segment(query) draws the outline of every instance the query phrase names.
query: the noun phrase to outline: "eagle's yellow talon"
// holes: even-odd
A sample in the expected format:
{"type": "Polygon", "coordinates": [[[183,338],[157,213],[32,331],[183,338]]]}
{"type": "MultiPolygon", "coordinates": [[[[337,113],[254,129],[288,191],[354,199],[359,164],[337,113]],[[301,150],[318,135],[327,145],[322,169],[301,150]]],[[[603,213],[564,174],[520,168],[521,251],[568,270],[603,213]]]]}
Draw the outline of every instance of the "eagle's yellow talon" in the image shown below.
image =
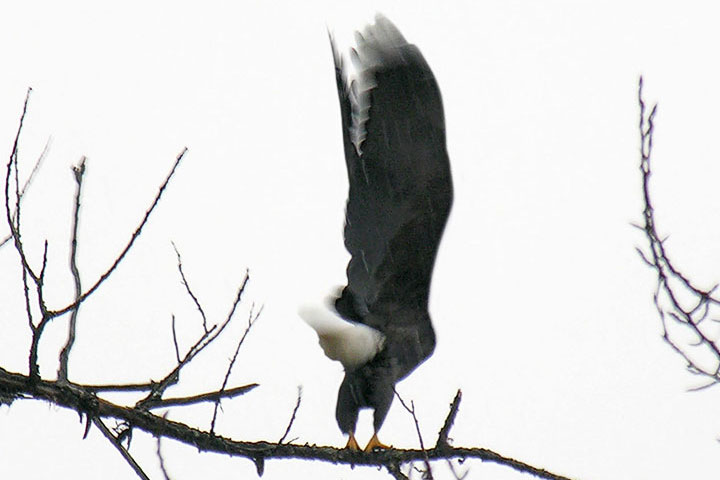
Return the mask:
{"type": "Polygon", "coordinates": [[[350,432],[347,444],[346,444],[345,448],[348,449],[359,451],[361,449],[360,448],[354,436],[354,432],[350,432]]]}
{"type": "Polygon", "coordinates": [[[377,433],[375,433],[370,440],[364,450],[366,452],[371,452],[375,449],[377,448],[382,449],[389,449],[393,447],[384,444],[380,442],[377,436],[377,433]]]}

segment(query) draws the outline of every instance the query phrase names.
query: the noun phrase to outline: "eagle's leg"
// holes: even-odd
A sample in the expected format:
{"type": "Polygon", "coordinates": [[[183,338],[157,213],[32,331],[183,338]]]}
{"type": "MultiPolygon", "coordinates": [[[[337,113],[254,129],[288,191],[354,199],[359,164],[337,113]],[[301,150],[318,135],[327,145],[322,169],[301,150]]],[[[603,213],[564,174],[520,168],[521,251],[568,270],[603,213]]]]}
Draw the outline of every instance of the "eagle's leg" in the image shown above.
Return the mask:
{"type": "Polygon", "coordinates": [[[375,449],[377,448],[382,449],[389,449],[393,447],[384,444],[380,442],[377,436],[377,432],[375,432],[370,440],[364,450],[366,452],[371,452],[375,449]]]}
{"type": "Polygon", "coordinates": [[[355,438],[354,433],[353,431],[349,432],[349,436],[348,441],[345,448],[358,451],[361,449],[360,448],[355,438]]]}
{"type": "Polygon", "coordinates": [[[388,378],[384,378],[382,382],[379,382],[373,385],[374,389],[372,403],[374,410],[373,426],[374,434],[363,451],[370,452],[377,448],[384,449],[389,449],[393,447],[384,444],[379,441],[377,434],[383,423],[393,400],[394,394],[394,386],[388,378]]]}

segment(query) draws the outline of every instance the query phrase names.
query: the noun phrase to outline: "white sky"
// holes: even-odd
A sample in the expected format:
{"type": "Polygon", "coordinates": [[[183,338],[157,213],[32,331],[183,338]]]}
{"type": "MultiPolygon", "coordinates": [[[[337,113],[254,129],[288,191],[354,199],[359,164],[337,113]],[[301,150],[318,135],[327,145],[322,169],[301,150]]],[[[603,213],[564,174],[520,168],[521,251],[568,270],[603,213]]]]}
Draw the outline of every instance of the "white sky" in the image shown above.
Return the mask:
{"type": "MultiPolygon", "coordinates": [[[[343,39],[381,10],[423,51],[443,90],[456,199],[437,264],[431,306],[439,344],[433,357],[398,387],[402,395],[416,404],[425,440],[433,443],[457,388],[465,394],[452,436],[456,445],[485,447],[554,472],[581,479],[716,479],[720,432],[719,391],[685,392],[699,383],[660,337],[660,322],[650,302],[655,280],[634,251],[644,240],[629,224],[641,217],[636,90],[639,73],[645,75],[647,100],[659,100],[653,185],[660,230],[672,234],[667,246],[679,266],[706,286],[720,280],[717,128],[720,88],[718,11],[701,2],[553,2],[477,2],[374,2],[352,10],[332,2],[218,2],[126,3],[103,7],[97,2],[14,2],[0,14],[0,146],[9,154],[27,86],[34,88],[21,146],[21,167],[26,173],[50,136],[51,151],[23,207],[24,239],[36,266],[46,237],[51,245],[47,299],[52,308],[66,304],[73,291],[66,264],[73,181],[69,166],[88,155],[79,257],[84,285],[92,283],[124,245],[177,154],[186,145],[190,150],[139,243],[109,282],[81,310],[78,342],[71,361],[71,378],[79,382],[135,382],[161,378],[174,361],[169,325],[171,313],[176,314],[184,346],[198,335],[199,318],[179,282],[171,239],[180,247],[190,283],[214,322],[224,317],[247,266],[253,275],[241,316],[228,338],[189,368],[173,395],[217,389],[252,302],[266,308],[241,353],[231,384],[261,383],[253,393],[224,403],[219,432],[240,440],[278,440],[285,428],[301,384],[304,399],[291,435],[300,443],[343,445],[334,417],[335,394],[342,377],[341,365],[326,360],[311,330],[294,314],[300,302],[316,302],[343,280],[347,259],[341,237],[346,185],[338,108],[326,24],[343,39]]],[[[6,478],[135,478],[134,473],[95,429],[84,442],[77,414],[35,401],[0,408],[0,464],[6,478]]],[[[28,336],[14,251],[7,246],[0,251],[0,366],[26,372],[28,336]]],[[[163,447],[173,478],[254,478],[254,465],[165,442],[163,447]]],[[[386,478],[387,472],[298,461],[268,461],[264,478],[386,478]]],[[[417,447],[412,419],[395,401],[380,438],[399,447],[417,447]]],[[[41,348],[42,374],[52,379],[67,319],[53,323],[41,348]]],[[[158,479],[154,440],[136,431],[131,450],[151,475],[158,479]]],[[[516,479],[525,477],[501,467],[466,461],[471,478],[516,479]]],[[[173,408],[170,416],[208,428],[211,410],[173,408]]],[[[363,415],[359,429],[361,444],[369,437],[370,415],[363,415]]],[[[437,464],[437,478],[447,478],[446,466],[437,464]]]]}

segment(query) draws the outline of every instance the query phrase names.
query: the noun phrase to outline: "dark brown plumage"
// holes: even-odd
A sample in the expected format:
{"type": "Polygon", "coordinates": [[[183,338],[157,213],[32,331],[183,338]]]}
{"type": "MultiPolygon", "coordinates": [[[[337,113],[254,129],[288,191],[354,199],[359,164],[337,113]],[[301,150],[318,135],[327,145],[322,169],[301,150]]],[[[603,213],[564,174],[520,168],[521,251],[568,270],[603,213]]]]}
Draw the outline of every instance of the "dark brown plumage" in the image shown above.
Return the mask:
{"type": "MultiPolygon", "coordinates": [[[[340,429],[351,437],[347,445],[356,448],[354,433],[360,408],[373,408],[376,434],[383,422],[394,397],[394,385],[431,355],[435,346],[435,336],[428,311],[428,300],[434,263],[453,199],[451,174],[446,147],[443,108],[439,89],[433,74],[417,47],[407,42],[397,28],[385,17],[378,15],[375,23],[356,35],[357,48],[351,51],[357,78],[350,83],[344,63],[331,38],[342,119],[342,129],[349,184],[344,235],[346,247],[352,257],[347,267],[348,283],[334,303],[335,309],[345,320],[366,325],[382,333],[383,341],[370,361],[347,369],[339,390],[336,416],[340,429]]],[[[375,435],[368,447],[382,446],[375,435]]]]}

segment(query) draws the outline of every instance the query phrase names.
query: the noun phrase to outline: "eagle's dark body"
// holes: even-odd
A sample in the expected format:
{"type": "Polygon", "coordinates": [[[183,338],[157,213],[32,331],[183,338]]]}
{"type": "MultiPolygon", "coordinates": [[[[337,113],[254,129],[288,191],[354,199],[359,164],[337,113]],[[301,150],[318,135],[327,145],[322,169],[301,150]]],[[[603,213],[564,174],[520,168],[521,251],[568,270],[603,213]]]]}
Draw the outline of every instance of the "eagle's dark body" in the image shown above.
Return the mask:
{"type": "Polygon", "coordinates": [[[397,28],[386,18],[378,15],[375,23],[356,35],[357,47],[351,53],[357,77],[350,82],[342,58],[333,45],[337,84],[341,110],[343,138],[349,185],[344,233],[345,245],[352,257],[347,268],[348,283],[334,303],[337,313],[347,321],[366,325],[382,333],[383,341],[370,361],[347,368],[339,391],[336,416],[341,430],[353,438],[359,408],[374,408],[374,427],[376,433],[384,420],[394,396],[394,385],[431,355],[435,346],[435,336],[428,311],[428,300],[434,262],[452,203],[452,182],[446,146],[443,110],[440,92],[433,74],[417,47],[407,43],[397,28]]]}

